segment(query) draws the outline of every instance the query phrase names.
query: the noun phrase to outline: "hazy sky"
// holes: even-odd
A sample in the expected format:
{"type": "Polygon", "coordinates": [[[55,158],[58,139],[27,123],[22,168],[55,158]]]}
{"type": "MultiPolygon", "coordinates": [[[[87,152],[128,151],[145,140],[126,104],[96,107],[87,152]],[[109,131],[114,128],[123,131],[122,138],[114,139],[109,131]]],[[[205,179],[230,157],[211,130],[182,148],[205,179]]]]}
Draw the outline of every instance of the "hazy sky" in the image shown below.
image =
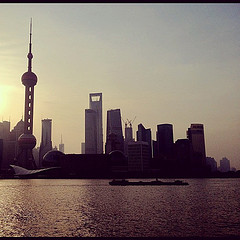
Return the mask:
{"type": "Polygon", "coordinates": [[[207,155],[213,157],[218,161],[225,156],[231,161],[232,166],[240,169],[240,78],[240,4],[92,4],[11,4],[0,4],[0,120],[11,120],[11,130],[21,118],[24,112],[24,87],[21,82],[21,76],[27,69],[27,58],[29,39],[29,21],[33,17],[33,70],[39,78],[35,90],[34,117],[34,133],[39,147],[41,136],[41,119],[52,118],[52,138],[54,146],[59,144],[62,134],[66,153],[80,153],[81,149],[80,145],[84,140],[84,110],[89,107],[89,93],[103,92],[103,130],[105,143],[106,121],[106,110],[120,108],[123,119],[135,120],[133,124],[134,138],[136,134],[137,126],[140,122],[147,128],[151,128],[153,139],[156,140],[156,129],[158,124],[173,123],[174,139],[186,138],[186,131],[191,123],[204,123],[206,149],[207,155]]]}

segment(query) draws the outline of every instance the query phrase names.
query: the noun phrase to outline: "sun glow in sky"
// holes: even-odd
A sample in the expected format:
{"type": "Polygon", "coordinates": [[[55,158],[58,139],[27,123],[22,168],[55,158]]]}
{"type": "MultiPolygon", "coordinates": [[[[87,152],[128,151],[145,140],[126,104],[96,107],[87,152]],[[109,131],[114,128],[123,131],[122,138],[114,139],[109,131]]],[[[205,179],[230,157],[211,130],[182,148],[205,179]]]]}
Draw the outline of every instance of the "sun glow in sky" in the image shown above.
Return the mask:
{"type": "Polygon", "coordinates": [[[134,137],[139,123],[152,130],[152,136],[155,141],[157,124],[173,123],[174,139],[186,138],[186,131],[191,123],[203,123],[205,128],[205,137],[207,156],[213,157],[218,161],[225,156],[230,159],[232,166],[240,168],[240,136],[239,132],[240,116],[239,101],[240,77],[240,4],[235,4],[0,4],[0,30],[1,34],[0,45],[0,119],[11,120],[11,129],[22,118],[24,106],[24,87],[21,82],[21,76],[27,69],[27,60],[30,18],[33,17],[33,70],[39,78],[35,90],[34,117],[34,133],[39,147],[41,136],[41,119],[52,118],[52,138],[54,146],[59,144],[62,135],[66,153],[80,153],[80,146],[84,139],[84,110],[88,107],[89,93],[103,92],[103,119],[104,143],[106,128],[106,110],[120,108],[123,119],[135,119],[133,126],[134,137]]]}
{"type": "MultiPolygon", "coordinates": [[[[9,119],[13,114],[9,112],[9,108],[13,108],[15,111],[15,103],[16,99],[13,97],[16,96],[16,91],[18,91],[14,86],[8,85],[0,85],[0,112],[2,113],[0,117],[8,121],[9,119]],[[6,113],[6,116],[3,114],[6,113]]],[[[0,120],[1,122],[2,120],[2,119],[0,120]]]]}

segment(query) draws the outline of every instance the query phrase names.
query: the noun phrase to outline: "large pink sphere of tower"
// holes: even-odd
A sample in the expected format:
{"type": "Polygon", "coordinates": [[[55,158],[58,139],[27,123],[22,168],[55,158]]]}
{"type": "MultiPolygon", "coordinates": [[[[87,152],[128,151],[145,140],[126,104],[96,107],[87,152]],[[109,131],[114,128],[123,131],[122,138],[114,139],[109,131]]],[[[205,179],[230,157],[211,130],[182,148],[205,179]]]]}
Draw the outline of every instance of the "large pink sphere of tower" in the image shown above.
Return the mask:
{"type": "Polygon", "coordinates": [[[35,73],[31,72],[25,72],[22,76],[21,80],[23,85],[26,86],[32,86],[36,85],[37,81],[37,77],[35,73]]]}
{"type": "Polygon", "coordinates": [[[21,135],[20,136],[18,139],[18,143],[20,148],[25,149],[33,149],[36,145],[36,139],[34,135],[30,134],[27,134],[25,133],[21,135]]]}

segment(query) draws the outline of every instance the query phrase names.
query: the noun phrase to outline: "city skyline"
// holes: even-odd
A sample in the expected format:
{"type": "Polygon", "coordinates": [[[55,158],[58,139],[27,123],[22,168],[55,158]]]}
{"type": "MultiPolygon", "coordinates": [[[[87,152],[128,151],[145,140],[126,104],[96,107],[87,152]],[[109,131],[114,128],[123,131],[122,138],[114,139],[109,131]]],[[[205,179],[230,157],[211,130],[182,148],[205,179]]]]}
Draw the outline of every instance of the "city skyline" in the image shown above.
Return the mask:
{"type": "Polygon", "coordinates": [[[238,19],[239,5],[234,4],[101,4],[1,4],[0,15],[2,24],[1,57],[0,113],[0,117],[8,121],[10,116],[11,130],[20,120],[24,111],[24,92],[20,79],[26,65],[29,19],[33,16],[33,42],[34,62],[33,71],[38,75],[38,85],[35,93],[33,134],[37,139],[37,146],[40,146],[41,132],[41,120],[45,118],[52,119],[53,146],[58,146],[61,133],[64,137],[65,153],[80,153],[80,145],[84,140],[84,110],[88,108],[88,93],[103,92],[103,139],[107,139],[105,135],[107,110],[120,108],[123,119],[136,119],[133,125],[133,136],[136,140],[137,125],[141,123],[147,128],[151,128],[154,140],[158,124],[169,123],[173,125],[174,142],[178,139],[186,138],[186,131],[192,123],[204,124],[205,133],[206,155],[214,158],[218,161],[224,157],[230,159],[232,167],[240,168],[240,140],[238,128],[240,116],[238,108],[239,70],[238,44],[240,36],[238,28],[239,18],[238,19]]]}

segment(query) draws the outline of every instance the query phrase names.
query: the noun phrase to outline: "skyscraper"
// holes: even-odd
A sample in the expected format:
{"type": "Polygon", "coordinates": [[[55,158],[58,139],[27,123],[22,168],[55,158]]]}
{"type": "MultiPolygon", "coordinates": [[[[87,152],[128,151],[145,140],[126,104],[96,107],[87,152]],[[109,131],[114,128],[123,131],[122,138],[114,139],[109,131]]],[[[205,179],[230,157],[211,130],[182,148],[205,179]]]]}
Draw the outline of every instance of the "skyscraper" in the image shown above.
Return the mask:
{"type": "Polygon", "coordinates": [[[34,96],[34,86],[36,85],[37,81],[37,77],[32,71],[32,60],[33,56],[31,51],[32,45],[31,39],[32,35],[32,22],[31,20],[30,27],[30,35],[29,52],[27,56],[28,60],[28,71],[23,74],[22,77],[22,83],[25,87],[25,103],[24,126],[24,133],[19,137],[18,142],[20,150],[20,152],[17,157],[17,164],[25,168],[32,169],[36,168],[36,164],[32,153],[32,149],[35,147],[36,143],[36,139],[34,135],[32,134],[33,132],[33,118],[34,96]]]}
{"type": "Polygon", "coordinates": [[[175,143],[175,151],[177,163],[177,165],[183,168],[187,169],[191,167],[192,151],[191,144],[189,140],[190,139],[178,139],[175,143]]]}
{"type": "Polygon", "coordinates": [[[132,125],[129,125],[129,127],[126,123],[125,126],[125,141],[127,142],[135,140],[133,138],[132,128],[132,125]]]}
{"type": "Polygon", "coordinates": [[[223,172],[227,172],[230,171],[230,163],[229,159],[228,159],[225,157],[221,159],[220,162],[219,171],[223,172]]]}
{"type": "Polygon", "coordinates": [[[125,122],[125,132],[124,147],[124,152],[125,156],[128,156],[128,144],[129,142],[133,142],[134,141],[133,137],[132,128],[132,122],[128,120],[128,122],[125,122]]]}
{"type": "Polygon", "coordinates": [[[42,167],[42,163],[43,157],[48,151],[52,150],[52,142],[51,138],[52,126],[52,119],[43,119],[42,122],[42,135],[40,147],[39,154],[39,167],[42,167]]]}
{"type": "Polygon", "coordinates": [[[137,137],[137,141],[140,141],[147,142],[149,147],[149,157],[151,160],[152,156],[152,144],[151,129],[145,129],[145,127],[141,124],[138,125],[137,137]]]}
{"type": "Polygon", "coordinates": [[[0,122],[0,139],[9,140],[10,136],[10,122],[8,121],[2,121],[4,122],[0,122]]]}
{"type": "MultiPolygon", "coordinates": [[[[212,172],[216,172],[217,170],[217,164],[216,160],[212,157],[206,157],[206,165],[208,165],[211,171],[212,172]]],[[[230,165],[229,168],[230,170],[230,165]]]]}
{"type": "Polygon", "coordinates": [[[119,150],[123,152],[124,152],[124,140],[122,130],[121,114],[120,109],[115,109],[113,110],[108,110],[107,113],[107,119],[106,144],[106,153],[109,153],[114,150],[119,150]]]}
{"type": "Polygon", "coordinates": [[[149,146],[147,142],[139,141],[135,142],[129,142],[128,147],[128,171],[131,172],[143,172],[149,169],[149,146]]]}
{"type": "Polygon", "coordinates": [[[103,138],[102,117],[102,93],[90,93],[89,96],[89,109],[85,109],[85,150],[86,154],[102,154],[103,152],[103,138]]]}
{"type": "Polygon", "coordinates": [[[2,164],[1,166],[4,171],[8,169],[10,164],[16,164],[16,158],[19,154],[18,139],[24,132],[24,123],[22,118],[10,132],[10,122],[6,121],[0,122],[0,137],[3,141],[3,155],[2,164]]]}
{"type": "Polygon", "coordinates": [[[10,139],[12,140],[16,140],[18,139],[20,135],[24,133],[24,121],[21,119],[16,125],[13,129],[10,134],[10,139]]]}
{"type": "Polygon", "coordinates": [[[204,132],[204,128],[203,124],[191,124],[190,128],[188,128],[187,133],[187,137],[191,143],[192,144],[193,152],[194,152],[193,161],[195,161],[195,163],[205,166],[206,164],[206,156],[205,147],[204,132]]]}
{"type": "Polygon", "coordinates": [[[159,157],[161,157],[165,158],[171,156],[173,152],[173,125],[171,124],[160,124],[158,125],[157,126],[157,132],[156,136],[157,142],[157,150],[159,157]]]}
{"type": "Polygon", "coordinates": [[[59,145],[59,152],[60,150],[63,154],[64,152],[64,145],[62,141],[62,134],[61,136],[61,143],[59,145]]]}
{"type": "Polygon", "coordinates": [[[2,121],[4,122],[0,122],[0,138],[2,141],[2,154],[1,169],[7,170],[9,168],[10,160],[9,162],[9,157],[13,157],[8,155],[10,154],[8,154],[10,149],[9,149],[10,131],[10,122],[6,121],[2,121]]]}
{"type": "Polygon", "coordinates": [[[94,110],[90,109],[85,109],[85,153],[88,154],[96,154],[97,152],[97,135],[96,118],[96,113],[94,110]]]}

